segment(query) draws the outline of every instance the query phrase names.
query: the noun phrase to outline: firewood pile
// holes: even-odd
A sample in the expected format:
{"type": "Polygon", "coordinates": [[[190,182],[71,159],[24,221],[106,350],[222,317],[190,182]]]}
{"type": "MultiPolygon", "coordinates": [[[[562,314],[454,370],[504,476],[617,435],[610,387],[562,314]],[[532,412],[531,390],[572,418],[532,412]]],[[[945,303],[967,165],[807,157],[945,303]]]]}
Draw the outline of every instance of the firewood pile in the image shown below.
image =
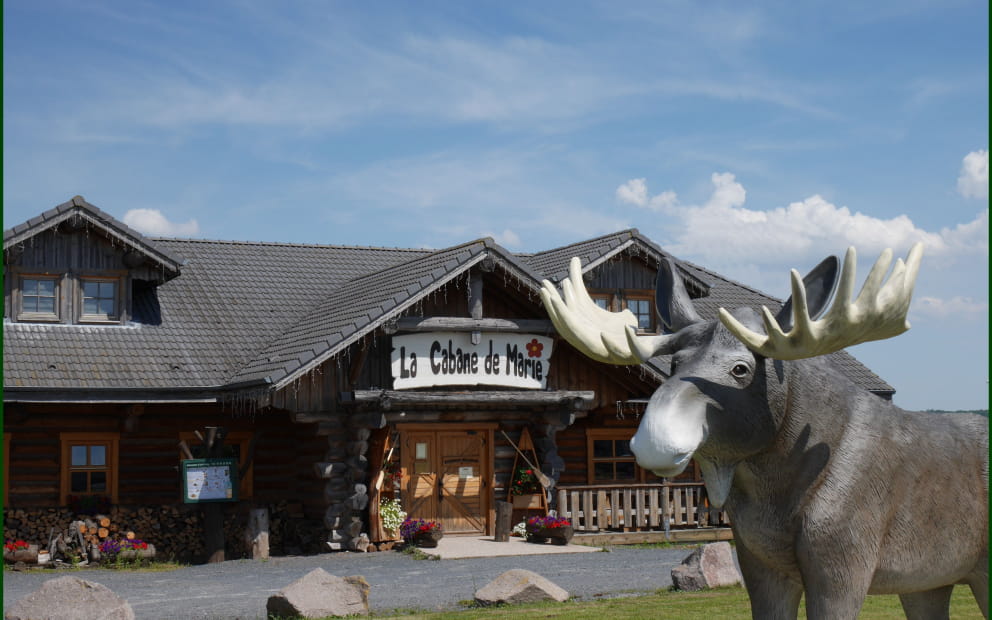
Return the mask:
{"type": "MultiPolygon", "coordinates": [[[[48,551],[50,543],[63,546],[66,557],[75,556],[76,560],[90,556],[90,550],[107,540],[140,540],[154,544],[158,558],[189,562],[201,561],[204,554],[203,526],[201,513],[197,505],[178,504],[170,505],[135,507],[113,506],[107,514],[78,515],[66,508],[4,509],[4,540],[23,540],[48,551]]],[[[303,554],[325,552],[324,539],[326,535],[322,522],[304,519],[301,504],[283,501],[268,506],[270,517],[270,546],[274,554],[303,554]]],[[[244,531],[247,524],[247,510],[233,506],[225,512],[224,524],[226,553],[229,559],[249,557],[251,552],[244,540],[244,531]]],[[[51,560],[61,557],[56,553],[51,560]]]]}

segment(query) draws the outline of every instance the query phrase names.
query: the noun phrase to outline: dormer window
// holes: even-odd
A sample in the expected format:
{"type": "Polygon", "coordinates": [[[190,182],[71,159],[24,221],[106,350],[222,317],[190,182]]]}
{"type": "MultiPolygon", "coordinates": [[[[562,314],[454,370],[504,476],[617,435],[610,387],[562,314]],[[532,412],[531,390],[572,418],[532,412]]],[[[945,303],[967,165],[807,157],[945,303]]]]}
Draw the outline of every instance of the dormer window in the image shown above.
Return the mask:
{"type": "Polygon", "coordinates": [[[21,321],[56,322],[60,321],[59,284],[59,276],[26,275],[19,279],[20,289],[19,306],[17,318],[21,321]]]}
{"type": "Polygon", "coordinates": [[[79,318],[79,322],[116,322],[120,321],[119,279],[92,278],[84,277],[80,279],[81,288],[81,302],[79,318]]]}
{"type": "Polygon", "coordinates": [[[10,316],[19,322],[34,323],[119,324],[124,320],[127,313],[127,291],[125,275],[111,272],[101,272],[88,274],[41,274],[21,273],[15,277],[16,289],[12,290],[12,312],[10,316]]]}

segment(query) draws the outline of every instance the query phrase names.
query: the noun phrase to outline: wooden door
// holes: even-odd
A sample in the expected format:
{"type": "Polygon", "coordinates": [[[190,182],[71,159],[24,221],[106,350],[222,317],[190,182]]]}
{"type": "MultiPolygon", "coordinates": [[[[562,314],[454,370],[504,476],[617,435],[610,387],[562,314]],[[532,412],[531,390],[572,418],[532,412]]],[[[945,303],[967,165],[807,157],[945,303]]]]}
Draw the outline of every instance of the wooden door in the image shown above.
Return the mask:
{"type": "Polygon", "coordinates": [[[407,475],[404,497],[404,508],[410,517],[439,521],[446,534],[487,534],[490,520],[491,467],[491,430],[484,428],[413,430],[404,433],[402,444],[402,458],[407,475]]]}

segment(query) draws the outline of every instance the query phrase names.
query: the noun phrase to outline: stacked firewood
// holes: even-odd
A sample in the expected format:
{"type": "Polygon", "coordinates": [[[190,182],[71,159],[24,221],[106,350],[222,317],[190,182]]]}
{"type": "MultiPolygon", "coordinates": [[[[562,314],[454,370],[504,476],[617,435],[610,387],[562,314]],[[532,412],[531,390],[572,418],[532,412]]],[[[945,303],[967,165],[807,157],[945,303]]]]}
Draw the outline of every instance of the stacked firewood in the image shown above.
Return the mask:
{"type": "Polygon", "coordinates": [[[73,520],[73,513],[67,509],[50,508],[29,510],[21,509],[11,509],[5,511],[4,528],[4,540],[11,540],[19,539],[43,546],[47,543],[50,531],[54,528],[66,528],[69,522],[73,520]]]}

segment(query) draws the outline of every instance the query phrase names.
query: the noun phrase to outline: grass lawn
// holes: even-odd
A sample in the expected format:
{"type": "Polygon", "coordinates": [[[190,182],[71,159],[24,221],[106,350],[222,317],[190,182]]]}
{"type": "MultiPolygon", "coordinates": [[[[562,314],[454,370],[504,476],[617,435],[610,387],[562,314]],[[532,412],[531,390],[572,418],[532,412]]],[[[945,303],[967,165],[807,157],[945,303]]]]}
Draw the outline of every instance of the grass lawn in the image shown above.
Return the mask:
{"type": "MultiPolygon", "coordinates": [[[[668,592],[584,601],[470,609],[462,611],[421,614],[403,614],[404,618],[431,620],[459,620],[499,618],[564,618],[579,620],[666,618],[681,620],[711,620],[715,618],[734,620],[751,620],[747,592],[742,588],[722,588],[703,592],[668,592]]],[[[869,596],[859,618],[866,620],[904,618],[898,596],[869,596]]],[[[983,619],[982,615],[968,586],[957,586],[952,597],[950,615],[952,619],[983,619]]],[[[800,605],[800,618],[806,618],[804,607],[800,605]]]]}

